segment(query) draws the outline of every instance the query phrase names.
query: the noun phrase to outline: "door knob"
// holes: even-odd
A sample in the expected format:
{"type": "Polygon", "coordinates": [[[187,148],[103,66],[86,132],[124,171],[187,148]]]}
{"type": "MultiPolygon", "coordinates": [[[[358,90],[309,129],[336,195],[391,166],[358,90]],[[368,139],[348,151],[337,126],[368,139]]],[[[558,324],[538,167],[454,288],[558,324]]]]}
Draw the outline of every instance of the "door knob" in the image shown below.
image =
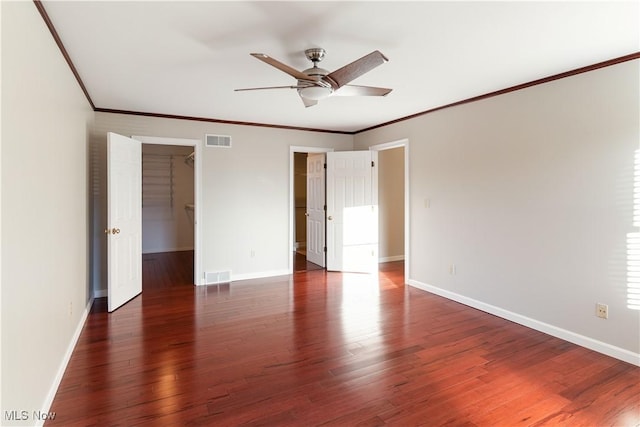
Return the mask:
{"type": "Polygon", "coordinates": [[[330,217],[329,215],[327,219],[329,220],[333,220],[332,216],[330,214],[330,217]]]}
{"type": "Polygon", "coordinates": [[[305,212],[305,216],[307,216],[308,218],[309,214],[308,212],[307,212],[305,212]]]}
{"type": "Polygon", "coordinates": [[[118,234],[120,233],[120,229],[119,228],[115,228],[115,226],[112,230],[112,234],[118,234]]]}

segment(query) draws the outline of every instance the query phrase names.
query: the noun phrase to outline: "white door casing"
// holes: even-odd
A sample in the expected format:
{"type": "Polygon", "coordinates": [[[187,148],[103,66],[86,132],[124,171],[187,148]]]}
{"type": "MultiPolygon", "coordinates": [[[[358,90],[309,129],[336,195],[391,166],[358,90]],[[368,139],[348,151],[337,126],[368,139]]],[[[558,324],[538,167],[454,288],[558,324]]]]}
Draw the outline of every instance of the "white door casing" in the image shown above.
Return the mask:
{"type": "MultiPolygon", "coordinates": [[[[290,251],[296,251],[295,243],[295,205],[296,207],[294,181],[295,183],[295,164],[296,160],[295,153],[326,153],[334,150],[332,149],[334,148],[306,146],[292,146],[289,147],[290,154],[289,163],[289,210],[290,214],[289,219],[289,244],[288,246],[290,251]]],[[[289,259],[288,272],[293,274],[294,268],[294,256],[290,256],[289,259]]]]}
{"type": "MultiPolygon", "coordinates": [[[[409,139],[403,139],[371,146],[369,149],[377,153],[384,150],[399,148],[404,148],[404,259],[404,270],[405,278],[410,278],[410,250],[411,246],[410,217],[410,203],[409,194],[410,184],[409,180],[410,174],[409,149],[409,139]]],[[[377,166],[377,159],[375,159],[377,166]]]]}
{"type": "Polygon", "coordinates": [[[109,132],[107,136],[107,204],[107,232],[108,284],[108,311],[112,312],[142,292],[142,277],[141,273],[142,261],[141,186],[141,142],[124,136],[109,132]]]}
{"type": "Polygon", "coordinates": [[[201,249],[202,242],[201,235],[201,219],[202,181],[201,175],[202,149],[202,141],[197,139],[191,139],[179,138],[133,135],[132,138],[145,144],[164,145],[186,146],[193,147],[195,156],[194,159],[194,204],[193,208],[194,216],[194,274],[193,283],[196,285],[205,285],[203,270],[202,272],[201,249]]]}
{"type": "Polygon", "coordinates": [[[325,167],[325,157],[324,153],[310,154],[307,156],[307,191],[306,216],[306,237],[307,253],[306,257],[308,261],[323,267],[325,266],[325,167]]]}
{"type": "Polygon", "coordinates": [[[378,270],[378,217],[377,194],[377,170],[374,166],[378,153],[370,151],[358,151],[354,152],[327,152],[326,192],[327,196],[327,269],[334,271],[363,272],[372,273],[378,270]]]}

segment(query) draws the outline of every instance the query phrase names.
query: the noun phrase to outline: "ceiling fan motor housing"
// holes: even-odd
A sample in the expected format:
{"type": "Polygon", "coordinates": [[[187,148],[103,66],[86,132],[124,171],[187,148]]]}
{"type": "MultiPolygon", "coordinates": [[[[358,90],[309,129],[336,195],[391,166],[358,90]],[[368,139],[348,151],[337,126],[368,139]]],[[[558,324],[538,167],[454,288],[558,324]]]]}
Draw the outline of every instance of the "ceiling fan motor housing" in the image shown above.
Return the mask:
{"type": "Polygon", "coordinates": [[[301,72],[304,74],[314,78],[314,83],[310,84],[309,81],[298,80],[298,86],[307,86],[299,89],[298,90],[299,95],[305,98],[316,101],[328,97],[334,92],[334,88],[329,83],[324,81],[322,78],[329,74],[329,71],[319,67],[316,65],[324,58],[326,51],[321,48],[313,48],[305,50],[305,54],[308,59],[313,62],[313,67],[307,69],[301,72]]]}

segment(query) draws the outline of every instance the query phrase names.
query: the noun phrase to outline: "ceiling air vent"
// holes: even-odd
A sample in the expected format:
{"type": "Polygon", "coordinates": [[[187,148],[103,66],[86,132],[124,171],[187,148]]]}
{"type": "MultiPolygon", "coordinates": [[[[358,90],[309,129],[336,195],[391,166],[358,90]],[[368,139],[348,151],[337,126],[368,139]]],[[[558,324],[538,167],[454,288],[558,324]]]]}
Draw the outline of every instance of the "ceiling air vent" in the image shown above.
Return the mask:
{"type": "Polygon", "coordinates": [[[218,147],[231,148],[231,137],[226,135],[219,135],[205,134],[206,138],[205,143],[206,147],[218,147]]]}

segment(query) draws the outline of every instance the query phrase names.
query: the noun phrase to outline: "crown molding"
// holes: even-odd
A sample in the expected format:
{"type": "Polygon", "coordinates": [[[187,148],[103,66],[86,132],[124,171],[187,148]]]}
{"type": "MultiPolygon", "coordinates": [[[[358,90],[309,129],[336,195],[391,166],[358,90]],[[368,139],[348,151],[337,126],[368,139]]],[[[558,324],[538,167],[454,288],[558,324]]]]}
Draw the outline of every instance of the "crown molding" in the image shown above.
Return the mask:
{"type": "Polygon", "coordinates": [[[262,127],[301,131],[350,135],[354,135],[390,125],[449,108],[490,98],[565,78],[630,61],[640,59],[640,51],[612,59],[561,73],[524,83],[441,106],[406,116],[356,131],[343,131],[272,124],[225,120],[211,118],[184,116],[150,112],[142,112],[96,107],[90,95],[60,38],[43,5],[40,0],[33,1],[53,37],[94,112],[99,112],[185,120],[237,125],[262,127]]]}

